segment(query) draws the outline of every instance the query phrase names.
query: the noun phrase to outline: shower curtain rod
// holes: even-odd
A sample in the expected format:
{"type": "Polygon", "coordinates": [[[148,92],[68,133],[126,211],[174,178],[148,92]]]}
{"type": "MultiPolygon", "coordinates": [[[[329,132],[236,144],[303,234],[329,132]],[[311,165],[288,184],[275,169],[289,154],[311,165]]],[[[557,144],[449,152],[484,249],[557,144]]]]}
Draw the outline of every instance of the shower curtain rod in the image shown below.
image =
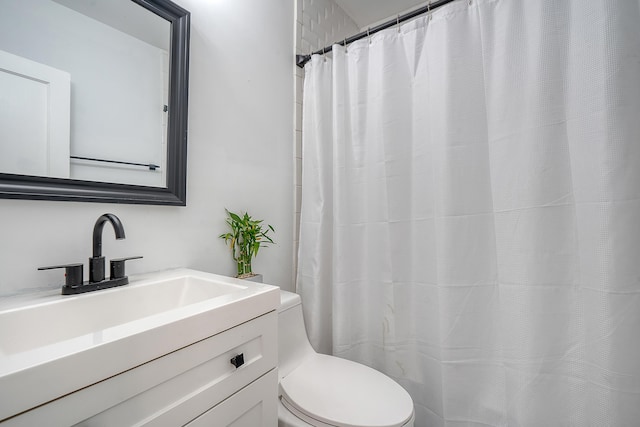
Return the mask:
{"type": "MultiPolygon", "coordinates": [[[[439,0],[437,1],[431,2],[427,5],[403,15],[399,15],[397,19],[390,20],[372,28],[366,29],[368,30],[347,38],[344,41],[333,43],[344,46],[358,40],[362,39],[380,31],[384,30],[416,17],[434,10],[455,0],[439,0]]],[[[311,59],[311,55],[316,54],[324,54],[332,51],[332,46],[327,46],[308,55],[296,55],[296,65],[301,68],[304,68],[305,64],[311,59]]]]}

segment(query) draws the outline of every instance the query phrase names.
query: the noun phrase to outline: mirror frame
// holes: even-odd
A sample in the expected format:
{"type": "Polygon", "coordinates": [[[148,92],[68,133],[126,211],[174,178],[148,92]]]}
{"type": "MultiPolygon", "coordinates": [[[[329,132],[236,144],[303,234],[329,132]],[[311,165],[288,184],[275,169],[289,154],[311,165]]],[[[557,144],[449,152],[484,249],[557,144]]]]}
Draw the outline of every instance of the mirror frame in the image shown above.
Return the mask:
{"type": "Polygon", "coordinates": [[[169,21],[171,25],[171,41],[169,87],[169,112],[167,132],[167,178],[166,187],[151,187],[145,186],[42,177],[0,173],[0,198],[63,201],[161,205],[186,206],[186,200],[188,91],[189,64],[190,13],[169,0],[131,0],[149,11],[169,21]]]}

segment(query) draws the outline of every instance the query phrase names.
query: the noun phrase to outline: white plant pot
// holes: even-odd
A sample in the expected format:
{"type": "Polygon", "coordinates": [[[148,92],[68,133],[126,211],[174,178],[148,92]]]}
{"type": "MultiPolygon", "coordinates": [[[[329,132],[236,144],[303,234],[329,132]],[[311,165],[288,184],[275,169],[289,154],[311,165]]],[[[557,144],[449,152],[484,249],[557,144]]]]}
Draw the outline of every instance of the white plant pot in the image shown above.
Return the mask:
{"type": "Polygon", "coordinates": [[[246,280],[259,283],[263,283],[263,275],[261,274],[254,274],[253,276],[245,277],[241,278],[244,280],[246,280]]]}

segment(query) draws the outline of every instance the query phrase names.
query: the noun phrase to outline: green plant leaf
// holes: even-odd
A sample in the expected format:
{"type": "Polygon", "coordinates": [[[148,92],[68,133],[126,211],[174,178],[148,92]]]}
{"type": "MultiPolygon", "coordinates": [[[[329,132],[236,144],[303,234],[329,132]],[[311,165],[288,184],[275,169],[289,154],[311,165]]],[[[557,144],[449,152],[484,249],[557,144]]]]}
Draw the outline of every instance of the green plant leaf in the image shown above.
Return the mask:
{"type": "Polygon", "coordinates": [[[225,222],[232,231],[219,235],[229,245],[233,258],[237,264],[238,275],[252,272],[251,265],[252,260],[257,254],[261,247],[267,247],[274,242],[268,234],[270,231],[275,232],[274,228],[270,225],[263,226],[264,220],[258,220],[254,219],[246,212],[243,214],[239,215],[224,208],[227,215],[225,222]]]}

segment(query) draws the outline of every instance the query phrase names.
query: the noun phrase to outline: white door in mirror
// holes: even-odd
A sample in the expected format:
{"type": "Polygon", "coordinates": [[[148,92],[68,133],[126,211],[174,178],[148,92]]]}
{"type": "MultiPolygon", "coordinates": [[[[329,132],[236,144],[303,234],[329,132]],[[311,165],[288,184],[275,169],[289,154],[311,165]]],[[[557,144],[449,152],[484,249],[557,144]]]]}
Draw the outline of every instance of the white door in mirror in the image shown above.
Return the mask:
{"type": "Polygon", "coordinates": [[[70,178],[70,76],[67,72],[0,50],[0,154],[0,172],[5,173],[62,178],[70,178]]]}

